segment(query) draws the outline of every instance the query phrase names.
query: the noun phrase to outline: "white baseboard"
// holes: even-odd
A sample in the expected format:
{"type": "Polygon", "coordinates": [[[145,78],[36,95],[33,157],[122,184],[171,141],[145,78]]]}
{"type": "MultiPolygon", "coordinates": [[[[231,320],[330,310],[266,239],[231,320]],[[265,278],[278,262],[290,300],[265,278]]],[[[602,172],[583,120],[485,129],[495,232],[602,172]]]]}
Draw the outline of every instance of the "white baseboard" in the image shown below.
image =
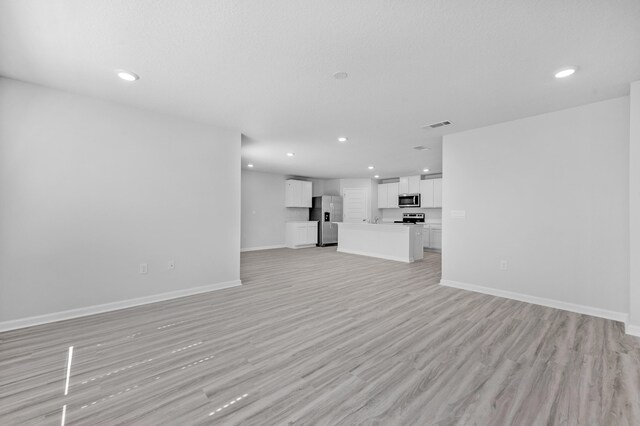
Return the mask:
{"type": "Polygon", "coordinates": [[[58,312],[8,321],[0,322],[0,332],[65,320],[138,306],[182,297],[233,287],[240,286],[241,282],[240,279],[226,282],[163,293],[154,295],[91,306],[58,312]]]}
{"type": "MultiPolygon", "coordinates": [[[[622,322],[626,324],[628,319],[628,314],[619,312],[565,302],[518,293],[471,284],[448,280],[441,280],[439,285],[476,292],[499,297],[506,298],[529,303],[593,316],[622,322]]],[[[625,332],[632,334],[628,331],[625,332]]]]}
{"type": "Polygon", "coordinates": [[[409,260],[407,259],[390,256],[374,254],[369,253],[355,250],[347,250],[339,248],[338,247],[337,252],[340,252],[350,254],[361,255],[371,257],[379,258],[387,260],[397,261],[406,263],[410,263],[414,260],[409,260]]]}
{"type": "Polygon", "coordinates": [[[640,337],[640,326],[626,324],[625,329],[626,334],[628,334],[634,336],[640,337]]]}
{"type": "Polygon", "coordinates": [[[273,245],[269,246],[264,246],[254,247],[242,248],[241,251],[242,252],[265,250],[274,249],[285,248],[285,245],[273,245]]]}

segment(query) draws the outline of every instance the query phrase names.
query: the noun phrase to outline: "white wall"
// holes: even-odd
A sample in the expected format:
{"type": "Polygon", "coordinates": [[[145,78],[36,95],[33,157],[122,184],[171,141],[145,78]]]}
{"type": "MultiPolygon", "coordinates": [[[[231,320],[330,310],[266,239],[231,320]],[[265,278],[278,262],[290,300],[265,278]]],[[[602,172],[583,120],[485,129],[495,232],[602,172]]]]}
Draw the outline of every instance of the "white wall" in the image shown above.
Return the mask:
{"type": "Polygon", "coordinates": [[[630,128],[629,177],[629,194],[630,242],[630,295],[630,314],[628,332],[640,336],[640,81],[631,84],[630,101],[630,128]]]}
{"type": "Polygon", "coordinates": [[[629,97],[616,99],[500,124],[444,137],[443,170],[446,177],[443,182],[443,280],[470,284],[620,313],[627,312],[629,268],[629,180],[629,97]],[[466,210],[467,220],[451,219],[451,210],[466,210]],[[508,260],[508,271],[500,271],[499,264],[502,259],[508,260]]]}
{"type": "Polygon", "coordinates": [[[329,179],[324,181],[324,193],[321,195],[324,195],[341,196],[341,186],[340,188],[341,179],[329,179]]]}
{"type": "Polygon", "coordinates": [[[0,323],[20,319],[221,283],[239,281],[240,215],[240,134],[166,116],[0,78],[0,323]],[[138,274],[139,263],[148,263],[148,275],[138,274]],[[167,270],[167,262],[172,259],[177,263],[174,271],[167,270]]]}
{"type": "MultiPolygon", "coordinates": [[[[285,245],[285,223],[288,221],[309,220],[309,208],[285,208],[285,181],[288,177],[283,175],[242,170],[241,246],[242,250],[279,247],[285,245]]],[[[313,182],[313,190],[315,194],[317,182],[313,182]]]]}
{"type": "Polygon", "coordinates": [[[325,185],[326,179],[309,178],[305,180],[308,180],[312,182],[312,195],[313,197],[325,195],[325,185]]]}

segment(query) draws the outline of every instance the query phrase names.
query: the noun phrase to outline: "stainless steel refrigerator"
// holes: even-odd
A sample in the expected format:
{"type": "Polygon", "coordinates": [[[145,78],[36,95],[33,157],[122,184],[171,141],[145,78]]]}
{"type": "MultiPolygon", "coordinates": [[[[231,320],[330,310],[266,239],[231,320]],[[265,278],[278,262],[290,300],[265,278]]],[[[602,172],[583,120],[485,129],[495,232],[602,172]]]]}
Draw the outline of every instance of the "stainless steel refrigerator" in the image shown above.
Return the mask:
{"type": "Polygon", "coordinates": [[[342,197],[336,196],[319,196],[313,198],[310,220],[314,221],[318,221],[318,246],[324,246],[338,243],[338,225],[332,222],[343,222],[343,202],[342,197]]]}

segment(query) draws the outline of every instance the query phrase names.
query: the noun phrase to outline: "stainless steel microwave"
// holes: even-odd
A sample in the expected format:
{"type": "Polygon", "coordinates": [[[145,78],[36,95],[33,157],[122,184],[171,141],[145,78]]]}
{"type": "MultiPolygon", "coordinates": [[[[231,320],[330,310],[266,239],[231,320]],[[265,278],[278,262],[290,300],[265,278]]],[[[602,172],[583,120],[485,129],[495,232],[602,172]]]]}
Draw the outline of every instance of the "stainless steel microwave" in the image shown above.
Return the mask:
{"type": "Polygon", "coordinates": [[[420,207],[420,194],[408,194],[404,195],[399,195],[398,204],[398,206],[402,208],[409,207],[420,207]]]}

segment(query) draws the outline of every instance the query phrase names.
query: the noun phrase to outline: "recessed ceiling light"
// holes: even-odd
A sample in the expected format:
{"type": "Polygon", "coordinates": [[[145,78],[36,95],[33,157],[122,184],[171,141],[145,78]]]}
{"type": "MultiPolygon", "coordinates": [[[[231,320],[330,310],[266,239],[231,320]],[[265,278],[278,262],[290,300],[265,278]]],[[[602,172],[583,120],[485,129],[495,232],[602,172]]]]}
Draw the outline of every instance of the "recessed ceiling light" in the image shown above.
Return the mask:
{"type": "Polygon", "coordinates": [[[424,171],[422,172],[426,172],[425,173],[430,171],[428,170],[430,169],[426,168],[422,170],[424,171]]]}
{"type": "Polygon", "coordinates": [[[375,175],[374,178],[378,179],[379,177],[379,175],[375,175]]]}
{"type": "Polygon", "coordinates": [[[337,79],[345,79],[348,77],[348,73],[343,71],[339,72],[335,72],[333,75],[334,78],[337,79]]]}
{"type": "Polygon", "coordinates": [[[338,141],[342,143],[347,142],[348,138],[346,137],[340,137],[339,136],[338,141]]]}
{"type": "Polygon", "coordinates": [[[370,170],[373,170],[374,168],[374,166],[368,166],[369,171],[370,170]]]}
{"type": "Polygon", "coordinates": [[[119,78],[126,81],[131,82],[138,80],[140,77],[136,74],[132,72],[124,70],[116,70],[116,73],[119,78]]]}
{"type": "Polygon", "coordinates": [[[247,167],[252,168],[255,166],[252,164],[248,164],[247,167]]]}
{"type": "Polygon", "coordinates": [[[562,69],[555,73],[555,78],[564,78],[572,75],[576,72],[576,68],[574,67],[570,67],[562,69]]]}
{"type": "Polygon", "coordinates": [[[295,156],[295,153],[291,152],[289,152],[285,154],[289,157],[291,157],[295,156]]]}

